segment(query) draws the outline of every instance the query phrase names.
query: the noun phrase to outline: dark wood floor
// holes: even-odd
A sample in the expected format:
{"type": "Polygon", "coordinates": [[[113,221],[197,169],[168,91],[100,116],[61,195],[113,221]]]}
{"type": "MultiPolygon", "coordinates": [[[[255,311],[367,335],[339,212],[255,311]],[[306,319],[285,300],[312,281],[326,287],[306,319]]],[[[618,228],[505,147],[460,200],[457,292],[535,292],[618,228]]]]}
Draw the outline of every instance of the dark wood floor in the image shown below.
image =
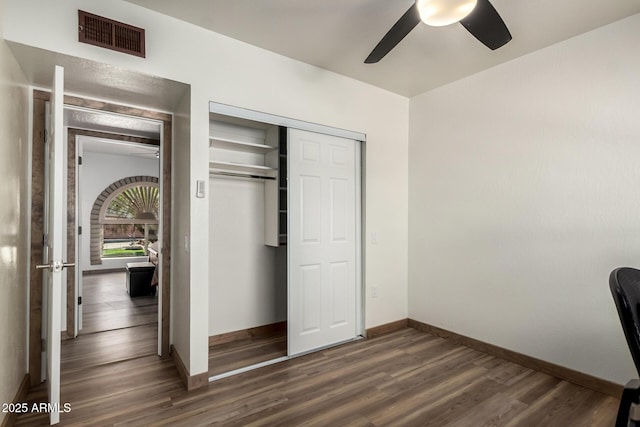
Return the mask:
{"type": "Polygon", "coordinates": [[[216,375],[252,365],[282,357],[287,355],[287,337],[286,330],[277,331],[267,336],[253,337],[222,344],[212,345],[209,348],[209,376],[216,375]]]}
{"type": "MultiPolygon", "coordinates": [[[[208,425],[241,426],[465,426],[613,426],[618,400],[425,333],[412,329],[405,329],[381,337],[354,342],[210,383],[207,387],[190,392],[185,390],[171,361],[149,356],[90,367],[63,375],[62,401],[71,403],[71,412],[61,414],[62,425],[178,425],[185,426],[208,425]]],[[[46,425],[44,415],[28,414],[18,419],[18,425],[46,425]]],[[[32,401],[44,401],[43,390],[34,390],[28,398],[32,401]]]]}
{"type": "Polygon", "coordinates": [[[63,341],[61,348],[61,372],[62,376],[89,368],[144,356],[157,354],[157,324],[152,324],[138,326],[90,334],[80,335],[75,339],[63,341]]]}
{"type": "Polygon", "coordinates": [[[157,323],[157,311],[158,305],[157,296],[143,296],[131,298],[126,291],[126,276],[124,270],[120,272],[113,272],[85,274],[83,278],[83,324],[80,333],[83,334],[157,323]]]}
{"type": "Polygon", "coordinates": [[[92,367],[144,356],[157,354],[157,296],[130,297],[126,290],[126,273],[122,271],[86,274],[83,277],[83,327],[76,339],[64,343],[61,347],[61,372],[63,376],[92,367]]]}

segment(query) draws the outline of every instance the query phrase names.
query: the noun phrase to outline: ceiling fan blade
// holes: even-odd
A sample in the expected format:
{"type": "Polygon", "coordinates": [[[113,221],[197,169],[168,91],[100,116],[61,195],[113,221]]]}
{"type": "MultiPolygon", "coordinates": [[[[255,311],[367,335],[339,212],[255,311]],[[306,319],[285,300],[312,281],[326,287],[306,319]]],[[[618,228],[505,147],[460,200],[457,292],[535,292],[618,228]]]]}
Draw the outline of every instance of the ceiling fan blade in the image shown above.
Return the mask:
{"type": "Polygon", "coordinates": [[[420,17],[415,2],[393,26],[386,34],[369,55],[364,62],[368,64],[378,62],[387,54],[410,32],[415,28],[420,21],[420,17]]]}
{"type": "Polygon", "coordinates": [[[489,0],[478,0],[474,9],[467,17],[463,18],[460,22],[476,39],[492,50],[498,49],[510,41],[512,37],[504,22],[489,0]]]}

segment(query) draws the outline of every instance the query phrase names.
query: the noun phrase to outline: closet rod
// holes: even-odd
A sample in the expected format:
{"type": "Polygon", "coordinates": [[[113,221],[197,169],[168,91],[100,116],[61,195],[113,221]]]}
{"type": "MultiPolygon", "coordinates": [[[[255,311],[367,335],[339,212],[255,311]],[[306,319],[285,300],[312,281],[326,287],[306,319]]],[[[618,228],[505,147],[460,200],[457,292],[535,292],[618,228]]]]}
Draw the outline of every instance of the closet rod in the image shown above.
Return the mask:
{"type": "Polygon", "coordinates": [[[254,179],[265,180],[273,180],[277,179],[274,177],[255,175],[229,172],[215,171],[209,171],[210,176],[211,175],[217,175],[233,177],[244,178],[254,179]]]}

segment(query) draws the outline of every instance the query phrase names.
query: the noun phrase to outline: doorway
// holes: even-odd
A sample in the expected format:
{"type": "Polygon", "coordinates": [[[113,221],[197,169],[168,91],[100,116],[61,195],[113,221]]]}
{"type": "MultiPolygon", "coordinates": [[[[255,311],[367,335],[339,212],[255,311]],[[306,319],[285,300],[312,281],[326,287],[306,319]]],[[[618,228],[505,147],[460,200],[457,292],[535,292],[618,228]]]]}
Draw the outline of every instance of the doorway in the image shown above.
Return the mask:
{"type": "MultiPolygon", "coordinates": [[[[77,162],[69,155],[69,188],[76,184],[76,191],[69,191],[70,200],[76,193],[78,240],[76,264],[77,295],[81,299],[76,318],[67,319],[67,336],[157,323],[157,308],[158,298],[155,291],[158,281],[154,273],[156,265],[148,262],[152,250],[157,249],[159,232],[159,156],[161,124],[126,117],[114,116],[100,112],[66,109],[68,126],[94,127],[96,123],[110,123],[118,120],[122,125],[114,134],[69,128],[69,151],[77,149],[77,162]],[[146,292],[129,293],[126,289],[126,266],[133,263],[147,263],[144,276],[147,280],[146,292]]],[[[69,252],[73,252],[73,240],[69,238],[69,252]]],[[[72,229],[74,225],[69,217],[68,229],[72,229]]],[[[73,305],[73,296],[69,296],[68,304],[73,305]]]]}
{"type": "MultiPolygon", "coordinates": [[[[157,354],[163,357],[169,357],[170,273],[170,261],[169,252],[171,237],[171,190],[172,116],[166,113],[144,110],[101,101],[95,101],[77,97],[64,96],[64,105],[82,109],[90,108],[95,111],[158,121],[162,124],[161,138],[162,144],[158,147],[161,164],[159,179],[162,195],[161,212],[161,237],[158,274],[160,281],[158,296],[159,304],[158,315],[158,327],[157,354]]],[[[44,147],[36,142],[44,140],[45,130],[45,105],[49,98],[49,93],[35,90],[33,96],[33,119],[32,184],[31,265],[38,264],[42,258],[42,237],[44,205],[42,198],[44,182],[44,147]]],[[[36,271],[30,279],[29,371],[32,385],[38,384],[41,376],[41,359],[42,343],[41,339],[42,297],[42,274],[36,271]]],[[[78,317],[78,290],[76,286],[79,269],[72,269],[68,272],[66,291],[67,336],[75,336],[79,325],[75,321],[78,317]]],[[[77,249],[75,243],[79,231],[75,213],[75,199],[72,208],[68,209],[67,236],[68,243],[67,252],[67,260],[71,263],[76,262],[77,249]]],[[[69,151],[69,166],[75,165],[77,156],[74,149],[69,151]]],[[[71,167],[69,183],[75,182],[76,169],[71,167]]],[[[75,187],[68,189],[68,195],[74,195],[77,191],[75,187]]]]}

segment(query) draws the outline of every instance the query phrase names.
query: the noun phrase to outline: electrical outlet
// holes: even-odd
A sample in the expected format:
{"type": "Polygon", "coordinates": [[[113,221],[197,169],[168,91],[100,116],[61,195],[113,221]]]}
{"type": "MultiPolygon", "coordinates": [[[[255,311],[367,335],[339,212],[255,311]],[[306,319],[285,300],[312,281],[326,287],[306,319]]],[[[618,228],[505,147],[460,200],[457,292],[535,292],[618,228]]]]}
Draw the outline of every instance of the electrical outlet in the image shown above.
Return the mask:
{"type": "Polygon", "coordinates": [[[378,286],[372,286],[371,289],[371,297],[374,298],[378,298],[378,286]]]}

